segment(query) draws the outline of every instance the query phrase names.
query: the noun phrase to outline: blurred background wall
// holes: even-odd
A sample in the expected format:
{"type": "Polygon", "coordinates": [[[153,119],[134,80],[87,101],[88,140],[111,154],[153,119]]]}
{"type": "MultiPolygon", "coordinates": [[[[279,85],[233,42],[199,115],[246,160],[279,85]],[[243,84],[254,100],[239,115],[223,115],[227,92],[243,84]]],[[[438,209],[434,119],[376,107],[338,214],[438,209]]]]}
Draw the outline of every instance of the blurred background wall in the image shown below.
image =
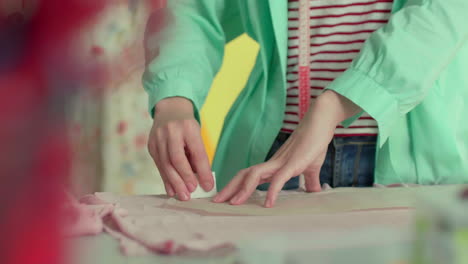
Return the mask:
{"type": "MultiPolygon", "coordinates": [[[[137,1],[128,0],[119,2],[102,13],[99,23],[86,32],[86,46],[92,55],[111,65],[105,73],[106,77],[94,87],[78,94],[70,108],[70,136],[73,143],[73,165],[72,176],[75,193],[82,194],[97,191],[106,191],[133,194],[156,194],[164,191],[158,172],[147,151],[146,145],[152,120],[147,112],[147,96],[141,85],[141,78],[144,67],[143,39],[148,16],[148,8],[137,1]]],[[[258,45],[251,39],[244,35],[227,44],[223,66],[214,82],[202,111],[202,133],[211,161],[213,157],[225,115],[238,94],[246,82],[258,51],[258,45]]]]}

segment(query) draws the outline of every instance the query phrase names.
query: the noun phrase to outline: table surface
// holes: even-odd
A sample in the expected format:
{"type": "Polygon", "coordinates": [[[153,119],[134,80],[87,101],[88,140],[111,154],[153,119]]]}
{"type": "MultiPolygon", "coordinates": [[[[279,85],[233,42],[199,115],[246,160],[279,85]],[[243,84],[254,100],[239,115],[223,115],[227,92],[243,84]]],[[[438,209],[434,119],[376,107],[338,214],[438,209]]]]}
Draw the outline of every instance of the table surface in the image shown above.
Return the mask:
{"type": "MultiPolygon", "coordinates": [[[[102,234],[97,236],[75,238],[70,240],[73,251],[71,256],[73,264],[99,264],[103,263],[122,264],[126,263],[139,264],[156,264],[160,263],[175,264],[205,264],[214,263],[218,264],[231,263],[238,263],[236,253],[232,252],[229,253],[223,252],[187,256],[165,256],[151,255],[132,257],[123,256],[119,250],[119,242],[107,234],[102,234]]],[[[382,211],[382,215],[387,213],[384,219],[397,217],[399,219],[404,218],[413,214],[413,210],[409,209],[405,210],[399,210],[395,211],[391,210],[393,216],[389,218],[390,211],[382,211]]],[[[411,232],[412,220],[406,222],[398,227],[397,231],[398,235],[407,234],[411,232]]],[[[318,231],[320,227],[314,227],[308,232],[314,232],[318,231]]],[[[336,214],[333,219],[339,218],[342,222],[348,219],[340,219],[340,214],[336,214]]],[[[452,191],[454,187],[446,187],[447,191],[452,191]]],[[[369,213],[362,210],[359,215],[369,213]]],[[[421,189],[426,187],[417,187],[421,189]]]]}

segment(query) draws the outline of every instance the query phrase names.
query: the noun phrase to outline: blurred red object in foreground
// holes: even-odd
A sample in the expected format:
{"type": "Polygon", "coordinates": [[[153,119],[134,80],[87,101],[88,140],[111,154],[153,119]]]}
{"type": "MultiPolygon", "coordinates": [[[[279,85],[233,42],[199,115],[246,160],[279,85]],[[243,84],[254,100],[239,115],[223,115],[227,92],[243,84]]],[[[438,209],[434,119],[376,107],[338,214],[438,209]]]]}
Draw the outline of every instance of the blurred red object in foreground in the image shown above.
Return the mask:
{"type": "MultiPolygon", "coordinates": [[[[62,263],[66,260],[59,254],[62,250],[60,226],[61,222],[59,211],[61,203],[65,200],[64,188],[70,165],[69,147],[66,138],[66,126],[65,107],[72,94],[85,83],[92,83],[101,79],[104,65],[94,62],[84,62],[76,48],[82,29],[92,27],[95,20],[108,3],[125,2],[130,4],[138,0],[101,1],[71,0],[0,0],[0,173],[0,264],[51,264],[62,263]]],[[[148,23],[148,34],[156,33],[163,24],[160,13],[153,16],[148,23]]],[[[165,0],[146,0],[147,7],[151,10],[159,9],[165,5],[165,0]]],[[[98,56],[104,52],[99,46],[91,49],[94,55],[98,56]]],[[[157,48],[151,55],[157,54],[157,48]]]]}
{"type": "Polygon", "coordinates": [[[68,147],[65,134],[64,109],[66,100],[82,80],[78,70],[73,63],[74,58],[69,53],[74,39],[81,26],[90,21],[104,5],[106,1],[58,0],[0,0],[0,195],[0,264],[53,264],[62,262],[60,235],[60,219],[58,213],[59,202],[63,200],[62,192],[69,165],[68,147]]]}

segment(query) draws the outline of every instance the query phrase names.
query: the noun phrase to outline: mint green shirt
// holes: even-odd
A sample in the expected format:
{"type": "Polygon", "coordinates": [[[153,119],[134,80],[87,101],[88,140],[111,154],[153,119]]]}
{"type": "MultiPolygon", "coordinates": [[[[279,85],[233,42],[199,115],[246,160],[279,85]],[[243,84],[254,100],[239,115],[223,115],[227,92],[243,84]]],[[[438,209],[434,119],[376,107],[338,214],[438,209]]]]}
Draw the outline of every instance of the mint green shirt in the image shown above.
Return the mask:
{"type": "MultiPolygon", "coordinates": [[[[468,183],[468,0],[395,0],[393,10],[389,23],[372,34],[349,69],[327,87],[350,99],[376,120],[380,128],[376,156],[375,181],[380,184],[403,183],[436,184],[468,183]]],[[[248,82],[227,115],[213,164],[217,177],[218,189],[223,188],[239,170],[263,161],[282,125],[286,93],[287,19],[287,0],[176,0],[168,2],[167,13],[171,21],[156,40],[158,46],[149,44],[152,48],[159,49],[159,54],[148,66],[143,78],[143,84],[149,96],[149,107],[151,112],[157,102],[167,97],[180,96],[190,99],[193,103],[197,119],[213,79],[222,64],[225,43],[245,32],[260,44],[260,51],[248,82]]],[[[348,125],[359,116],[343,122],[348,125]]]]}

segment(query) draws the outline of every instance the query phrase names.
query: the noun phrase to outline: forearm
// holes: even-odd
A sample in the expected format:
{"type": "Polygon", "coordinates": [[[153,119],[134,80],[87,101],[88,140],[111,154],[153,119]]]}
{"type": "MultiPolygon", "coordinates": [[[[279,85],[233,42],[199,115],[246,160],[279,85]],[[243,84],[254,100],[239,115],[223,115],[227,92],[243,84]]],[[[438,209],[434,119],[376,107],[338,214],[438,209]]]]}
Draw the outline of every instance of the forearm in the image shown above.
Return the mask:
{"type": "Polygon", "coordinates": [[[351,101],[345,97],[331,90],[326,90],[322,95],[318,97],[316,104],[318,108],[316,111],[322,111],[330,114],[331,120],[335,126],[347,119],[357,114],[363,110],[351,101]]]}
{"type": "Polygon", "coordinates": [[[307,131],[315,137],[324,137],[319,141],[328,143],[332,138],[337,125],[341,122],[357,114],[362,111],[360,107],[356,105],[346,98],[331,90],[327,90],[323,94],[319,96],[315,103],[311,107],[309,111],[304,118],[300,126],[306,126],[307,131]]]}
{"type": "Polygon", "coordinates": [[[225,42],[225,33],[221,23],[226,17],[225,5],[227,1],[197,0],[178,0],[176,1],[169,1],[164,15],[167,19],[163,28],[158,32],[148,36],[146,44],[157,56],[148,62],[143,78],[143,85],[149,96],[149,111],[154,116],[154,106],[161,100],[172,97],[186,97],[192,102],[195,117],[199,122],[199,113],[213,80],[221,65],[223,57],[225,42]]]}

